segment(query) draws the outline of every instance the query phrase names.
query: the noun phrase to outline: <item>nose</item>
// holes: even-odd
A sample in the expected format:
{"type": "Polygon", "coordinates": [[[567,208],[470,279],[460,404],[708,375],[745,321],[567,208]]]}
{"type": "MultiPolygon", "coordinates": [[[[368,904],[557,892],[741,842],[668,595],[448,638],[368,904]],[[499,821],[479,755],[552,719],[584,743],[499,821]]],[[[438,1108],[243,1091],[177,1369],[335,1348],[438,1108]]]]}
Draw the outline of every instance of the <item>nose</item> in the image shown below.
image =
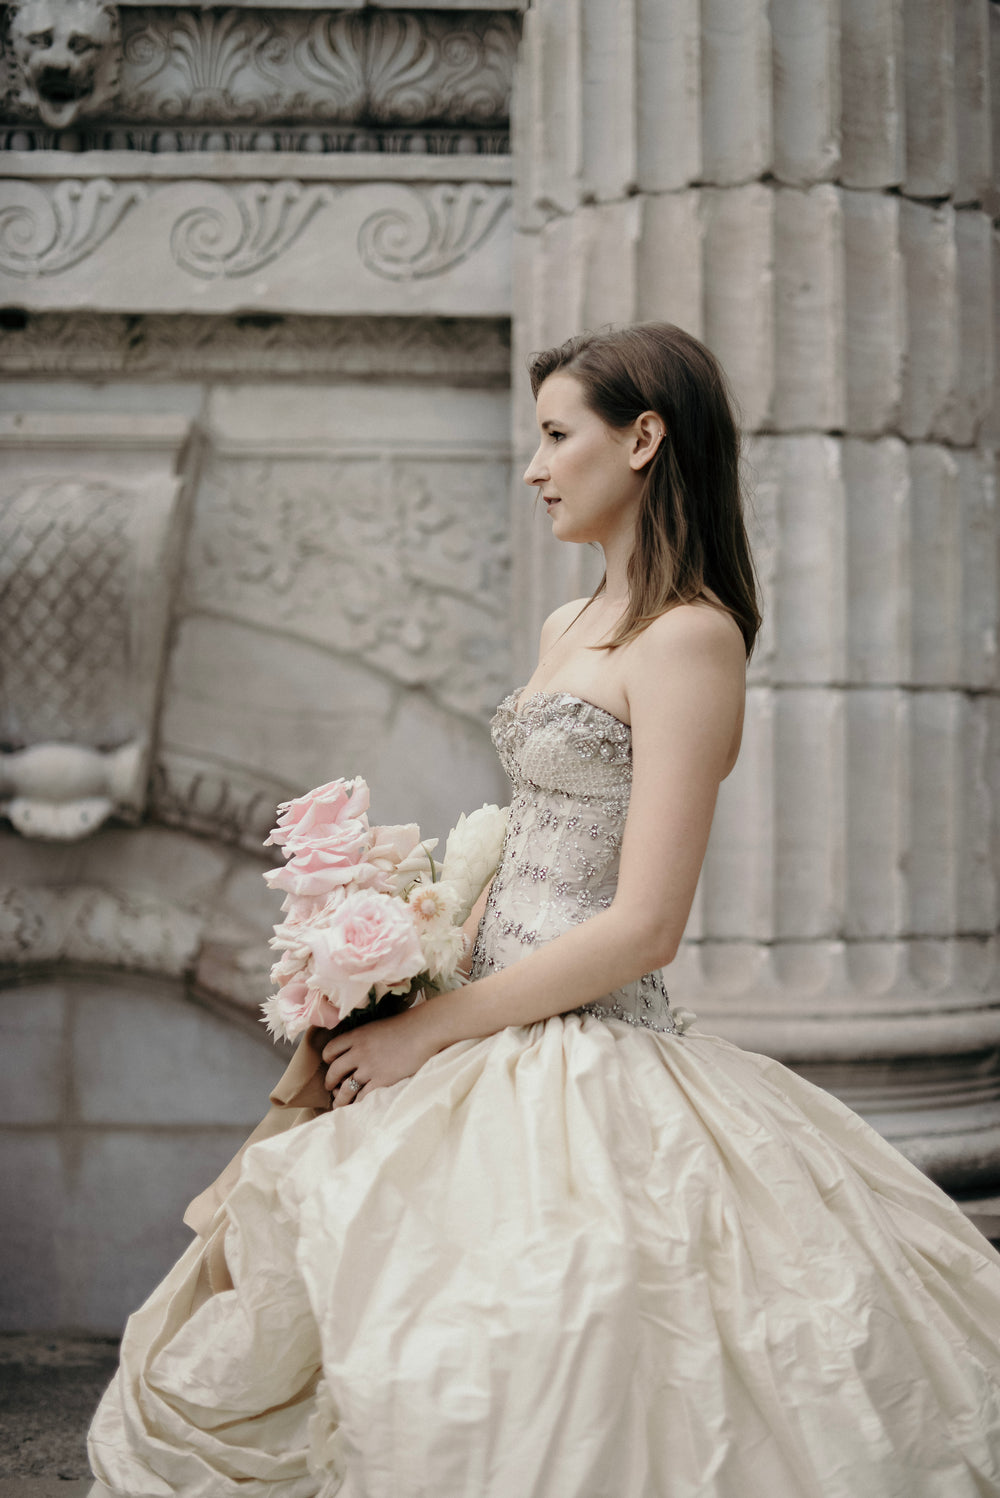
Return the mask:
{"type": "Polygon", "coordinates": [[[530,461],[523,475],[523,480],[526,484],[533,485],[543,484],[548,478],[547,470],[540,458],[540,447],[530,461]]]}

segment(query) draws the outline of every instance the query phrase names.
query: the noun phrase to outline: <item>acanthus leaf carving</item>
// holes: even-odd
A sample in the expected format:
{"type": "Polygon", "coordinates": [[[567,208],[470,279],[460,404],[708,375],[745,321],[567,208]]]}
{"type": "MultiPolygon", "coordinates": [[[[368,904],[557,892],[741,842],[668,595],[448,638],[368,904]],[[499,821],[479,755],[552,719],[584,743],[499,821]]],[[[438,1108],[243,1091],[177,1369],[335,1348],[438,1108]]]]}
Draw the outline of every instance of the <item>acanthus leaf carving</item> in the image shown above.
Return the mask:
{"type": "Polygon", "coordinates": [[[227,189],[220,186],[213,188],[213,201],[195,206],[182,213],[172,228],[170,242],[174,259],[182,269],[201,278],[238,277],[254,273],[286,251],[298,238],[316,212],[333,201],[336,190],[329,186],[309,186],[287,180],[274,183],[257,182],[227,189]]]}
{"type": "Polygon", "coordinates": [[[476,182],[465,182],[406,188],[410,210],[395,206],[377,211],[366,219],[359,230],[358,247],[363,264],[376,275],[394,281],[429,278],[443,273],[463,261],[485,240],[511,202],[508,190],[476,182]]]}
{"type": "Polygon", "coordinates": [[[23,277],[58,274],[81,262],[109,238],[126,214],[147,197],[147,188],[137,182],[113,182],[103,177],[83,182],[71,180],[59,181],[48,191],[34,184],[7,185],[7,201],[0,205],[0,269],[23,277]]]}

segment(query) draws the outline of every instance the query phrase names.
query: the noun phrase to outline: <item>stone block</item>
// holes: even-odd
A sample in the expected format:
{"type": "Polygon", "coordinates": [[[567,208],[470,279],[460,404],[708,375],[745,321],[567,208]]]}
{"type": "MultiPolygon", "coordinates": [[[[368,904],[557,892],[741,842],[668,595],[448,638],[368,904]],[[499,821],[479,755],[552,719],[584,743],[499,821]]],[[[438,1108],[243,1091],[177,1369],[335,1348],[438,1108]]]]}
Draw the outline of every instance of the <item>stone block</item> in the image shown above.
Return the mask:
{"type": "Polygon", "coordinates": [[[938,690],[912,692],[910,699],[909,792],[910,798],[908,850],[906,863],[908,894],[907,931],[915,937],[944,937],[957,930],[959,869],[961,858],[961,838],[965,831],[962,802],[964,701],[958,692],[938,690]]]}
{"type": "Polygon", "coordinates": [[[843,874],[846,814],[844,693],[837,688],[804,688],[775,693],[774,748],[775,810],[775,938],[806,940],[835,936],[843,930],[844,910],[843,874]]]}
{"type": "Polygon", "coordinates": [[[577,0],[576,8],[580,56],[579,122],[580,142],[579,195],[583,203],[615,200],[635,191],[638,182],[637,1],[610,6],[603,0],[577,0]]]}
{"type": "Polygon", "coordinates": [[[824,183],[805,192],[785,187],[775,193],[775,334],[776,338],[774,424],[781,431],[842,429],[844,425],[844,262],[843,225],[839,190],[824,183]]]}
{"type": "Polygon", "coordinates": [[[956,205],[984,204],[990,195],[992,154],[991,125],[990,10],[976,0],[954,0],[955,43],[956,179],[953,196],[956,205]]]}
{"type": "Polygon", "coordinates": [[[841,179],[845,186],[863,189],[896,186],[902,181],[905,168],[905,131],[903,97],[903,0],[841,0],[841,179]]]}
{"type": "Polygon", "coordinates": [[[267,1096],[284,1067],[280,1055],[262,1042],[258,1043],[222,1018],[186,999],[179,990],[119,980],[113,984],[78,983],[71,994],[72,1051],[79,1118],[83,1123],[120,1126],[223,1125],[251,1129],[267,1110],[267,1096]]]}
{"type": "Polygon", "coordinates": [[[1000,753],[1000,746],[994,734],[986,699],[980,696],[962,698],[961,713],[961,818],[956,852],[958,864],[956,901],[959,932],[994,940],[998,924],[998,872],[993,860],[993,824],[997,810],[990,781],[992,766],[1000,753]]]}
{"type": "Polygon", "coordinates": [[[793,185],[807,185],[836,177],[840,164],[840,0],[772,0],[769,13],[773,47],[773,98],[774,174],[779,181],[793,185]]]}
{"type": "Polygon", "coordinates": [[[948,205],[934,206],[903,201],[900,206],[900,238],[905,267],[907,333],[907,354],[904,366],[901,431],[905,437],[916,440],[930,436],[949,415],[956,397],[959,374],[959,312],[954,210],[948,205]]]}
{"type": "Polygon", "coordinates": [[[657,0],[635,0],[638,140],[637,145],[638,186],[645,191],[657,193],[677,190],[702,177],[701,127],[700,34],[700,9],[698,0],[674,0],[666,7],[657,0]]]}
{"type": "MultiPolygon", "coordinates": [[[[421,690],[396,687],[361,665],[311,646],[220,621],[189,619],[180,632],[166,694],[163,733],[168,754],[178,750],[223,775],[234,765],[267,783],[280,774],[291,794],[339,775],[363,774],[371,784],[378,821],[417,821],[431,832],[445,806],[456,813],[505,794],[484,725],[443,707],[421,690]]],[[[506,680],[490,702],[490,712],[509,688],[506,680]]],[[[273,804],[263,821],[273,826],[273,804]]]]}
{"type": "Polygon", "coordinates": [[[747,431],[756,431],[770,424],[773,412],[775,376],[774,317],[774,195],[767,186],[757,183],[729,189],[705,190],[702,197],[705,228],[704,305],[704,338],[728,373],[747,431]]]}
{"type": "Polygon", "coordinates": [[[942,198],[950,195],[956,184],[955,65],[955,31],[954,6],[934,0],[903,0],[903,63],[906,130],[905,135],[906,164],[902,190],[914,198],[942,198]]]}
{"type": "Polygon", "coordinates": [[[737,766],[721,786],[709,844],[699,886],[701,912],[700,928],[686,933],[708,941],[767,940],[774,935],[775,867],[774,837],[776,802],[779,792],[774,759],[774,713],[776,694],[772,689],[758,686],[748,690],[742,745],[737,766]]]}
{"type": "Polygon", "coordinates": [[[692,190],[644,197],[641,201],[641,229],[637,252],[636,290],[637,294],[636,317],[641,320],[661,320],[675,323],[697,337],[703,337],[704,313],[704,289],[703,222],[700,191],[692,190]]]}
{"type": "Polygon", "coordinates": [[[779,453],[778,544],[773,603],[776,643],[773,672],[775,681],[805,684],[844,680],[846,660],[846,500],[842,467],[842,441],[832,437],[802,436],[781,439],[779,453]]]}
{"type": "Polygon", "coordinates": [[[57,984],[40,984],[0,988],[0,1123],[17,1125],[55,1123],[63,1112],[68,1067],[72,1069],[71,1053],[66,1049],[64,1035],[64,994],[57,984]]]}
{"type": "Polygon", "coordinates": [[[34,1325],[67,1325],[96,1334],[115,1335],[192,1240],[181,1218],[187,1203],[213,1179],[242,1144],[246,1132],[241,1127],[152,1132],[134,1130],[88,1131],[79,1138],[73,1172],[61,1184],[56,1274],[59,1314],[56,1320],[35,1320],[34,1325]]]}
{"type": "Polygon", "coordinates": [[[874,442],[846,439],[843,449],[843,475],[846,499],[847,671],[849,682],[887,685],[908,680],[910,664],[910,607],[922,608],[923,598],[910,599],[910,568],[909,470],[906,445],[897,439],[889,438],[874,442]]]}
{"type": "Polygon", "coordinates": [[[742,454],[742,479],[744,494],[745,518],[760,589],[763,621],[748,668],[748,680],[756,686],[771,680],[777,645],[774,604],[779,560],[779,526],[781,483],[781,455],[785,439],[764,435],[751,435],[744,439],[742,454]]]}
{"type": "Polygon", "coordinates": [[[976,441],[982,425],[992,406],[995,371],[994,328],[993,230],[989,216],[974,209],[963,209],[955,214],[955,239],[958,309],[958,368],[954,402],[939,423],[935,435],[963,446],[976,441]]]}
{"type": "Polygon", "coordinates": [[[898,688],[845,692],[845,805],[844,894],[845,934],[852,939],[899,937],[906,934],[906,894],[904,873],[909,825],[909,808],[906,795],[908,760],[908,695],[898,688]]]}
{"type": "Polygon", "coordinates": [[[961,666],[957,681],[974,690],[996,689],[998,681],[998,624],[1000,620],[1000,585],[998,579],[996,459],[993,453],[967,450],[953,454],[957,469],[957,501],[961,534],[961,666]]]}
{"type": "Polygon", "coordinates": [[[909,512],[911,560],[910,574],[913,604],[911,619],[911,680],[918,685],[948,687],[961,678],[963,523],[957,455],[944,447],[917,443],[909,448],[910,483],[909,512]]]}
{"type": "Polygon", "coordinates": [[[66,1182],[58,1138],[54,1132],[1,1129],[0,1134],[0,1197],[4,1201],[3,1272],[0,1276],[0,1330],[11,1332],[69,1326],[73,1324],[63,1301],[59,1270],[61,1255],[59,1227],[66,1182]]]}
{"type": "Polygon", "coordinates": [[[899,199],[895,195],[845,190],[842,194],[844,252],[846,430],[859,436],[874,436],[894,428],[898,424],[906,343],[906,314],[903,258],[899,246],[899,199]]]}
{"type": "Polygon", "coordinates": [[[702,173],[705,183],[726,185],[750,182],[772,168],[771,40],[766,0],[703,0],[701,9],[702,173]]]}
{"type": "Polygon", "coordinates": [[[550,0],[545,4],[530,7],[524,19],[514,86],[518,124],[514,140],[518,202],[518,222],[521,227],[537,228],[554,213],[570,213],[578,201],[578,180],[582,154],[580,111],[579,0],[550,0]]]}

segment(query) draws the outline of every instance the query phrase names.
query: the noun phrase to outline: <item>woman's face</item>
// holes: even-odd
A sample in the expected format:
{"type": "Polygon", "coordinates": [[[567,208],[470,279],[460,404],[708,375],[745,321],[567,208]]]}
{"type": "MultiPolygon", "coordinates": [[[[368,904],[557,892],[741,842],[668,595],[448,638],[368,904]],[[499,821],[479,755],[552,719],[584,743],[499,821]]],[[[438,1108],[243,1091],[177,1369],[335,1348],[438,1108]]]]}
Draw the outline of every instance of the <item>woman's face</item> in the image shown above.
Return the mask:
{"type": "Polygon", "coordinates": [[[553,534],[563,541],[608,543],[618,533],[633,526],[642,485],[641,469],[635,467],[635,433],[631,427],[623,430],[612,428],[585,404],[582,384],[571,374],[560,371],[548,376],[537,393],[536,416],[541,435],[539,446],[524,475],[525,482],[538,488],[553,524],[553,534]]]}

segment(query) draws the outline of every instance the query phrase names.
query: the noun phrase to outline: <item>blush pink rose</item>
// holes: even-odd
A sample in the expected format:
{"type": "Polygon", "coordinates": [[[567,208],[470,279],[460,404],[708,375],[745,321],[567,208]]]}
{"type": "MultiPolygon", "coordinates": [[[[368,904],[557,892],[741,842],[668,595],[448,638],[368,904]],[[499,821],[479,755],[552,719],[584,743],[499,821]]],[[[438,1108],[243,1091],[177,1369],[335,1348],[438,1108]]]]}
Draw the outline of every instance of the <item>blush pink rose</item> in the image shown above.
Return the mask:
{"type": "Polygon", "coordinates": [[[339,829],[339,838],[327,840],[323,847],[297,849],[284,866],[265,872],[263,876],[269,887],[281,889],[298,899],[307,897],[326,900],[355,879],[358,870],[363,868],[368,836],[367,828],[358,822],[339,829]]]}
{"type": "Polygon", "coordinates": [[[341,1017],[365,1004],[372,987],[397,985],[416,975],[423,968],[423,957],[414,921],[404,902],[377,890],[353,890],[340,906],[307,933],[311,952],[310,967],[314,983],[336,1004],[341,1017]]]}
{"type": "Polygon", "coordinates": [[[349,782],[342,778],[315,788],[304,795],[279,806],[278,824],[265,841],[265,846],[276,843],[291,851],[302,845],[313,847],[330,839],[335,830],[349,823],[358,823],[367,828],[366,815],[370,799],[369,786],[360,776],[349,782]]]}
{"type": "Polygon", "coordinates": [[[293,1039],[313,1024],[323,1028],[334,1028],[339,1022],[339,1014],[320,989],[310,984],[305,977],[301,976],[286,981],[272,1001],[286,1038],[293,1039]]]}

